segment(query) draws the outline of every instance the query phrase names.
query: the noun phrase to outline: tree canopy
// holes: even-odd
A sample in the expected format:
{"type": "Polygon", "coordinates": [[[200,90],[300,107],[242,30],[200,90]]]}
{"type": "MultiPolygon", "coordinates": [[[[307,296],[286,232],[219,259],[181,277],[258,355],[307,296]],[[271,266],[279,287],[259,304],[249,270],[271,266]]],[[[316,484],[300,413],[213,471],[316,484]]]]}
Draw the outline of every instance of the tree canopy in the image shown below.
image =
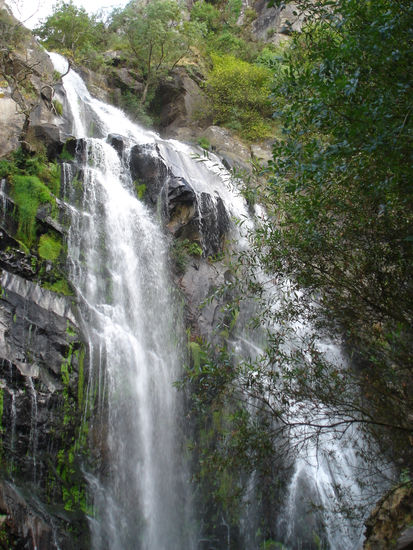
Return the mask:
{"type": "Polygon", "coordinates": [[[79,8],[73,4],[72,0],[66,1],[60,0],[53,12],[40,26],[35,29],[35,33],[42,39],[45,46],[51,49],[57,49],[80,61],[89,55],[95,50],[104,44],[105,36],[105,25],[95,16],[89,16],[84,8],[79,8]]]}

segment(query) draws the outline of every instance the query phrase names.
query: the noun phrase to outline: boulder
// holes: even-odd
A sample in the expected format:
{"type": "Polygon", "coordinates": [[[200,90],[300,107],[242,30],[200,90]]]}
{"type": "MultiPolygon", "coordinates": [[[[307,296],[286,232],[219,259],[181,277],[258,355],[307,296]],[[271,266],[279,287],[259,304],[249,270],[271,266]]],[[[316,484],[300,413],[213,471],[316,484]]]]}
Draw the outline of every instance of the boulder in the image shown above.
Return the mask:
{"type": "Polygon", "coordinates": [[[203,131],[201,135],[209,141],[214,152],[216,152],[225,162],[227,167],[232,168],[238,167],[242,169],[249,170],[250,166],[251,155],[249,147],[240,140],[233,136],[230,130],[212,125],[203,131]]]}
{"type": "Polygon", "coordinates": [[[55,159],[62,151],[64,143],[61,137],[60,129],[56,124],[46,123],[39,125],[31,125],[28,132],[27,139],[30,143],[34,151],[39,151],[45,147],[49,159],[55,159]]]}
{"type": "Polygon", "coordinates": [[[120,158],[122,158],[124,150],[125,150],[125,145],[124,138],[121,136],[117,134],[109,134],[107,140],[110,145],[115,149],[118,154],[120,158]]]}
{"type": "Polygon", "coordinates": [[[188,75],[187,71],[183,68],[179,67],[168,77],[163,80],[159,86],[152,106],[155,111],[157,106],[161,106],[159,114],[160,122],[159,126],[162,133],[168,137],[179,137],[179,128],[190,128],[195,129],[200,125],[196,119],[198,113],[205,102],[205,95],[197,82],[188,75]]]}
{"type": "Polygon", "coordinates": [[[131,150],[130,157],[130,170],[132,178],[140,184],[145,184],[146,188],[144,199],[149,205],[153,206],[157,204],[158,198],[165,183],[167,177],[170,173],[168,168],[160,156],[156,146],[152,144],[135,145],[131,150]]]}
{"type": "Polygon", "coordinates": [[[176,237],[181,237],[193,240],[199,240],[199,230],[197,202],[197,198],[195,192],[185,179],[180,177],[176,177],[171,175],[167,179],[163,194],[164,210],[168,230],[176,237]]]}

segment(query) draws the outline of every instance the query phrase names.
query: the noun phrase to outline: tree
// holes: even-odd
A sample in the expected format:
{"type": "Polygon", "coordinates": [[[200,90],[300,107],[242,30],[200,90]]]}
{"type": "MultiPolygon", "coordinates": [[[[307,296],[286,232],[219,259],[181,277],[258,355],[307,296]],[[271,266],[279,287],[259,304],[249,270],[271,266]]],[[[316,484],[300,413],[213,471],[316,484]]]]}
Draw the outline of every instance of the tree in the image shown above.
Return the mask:
{"type": "Polygon", "coordinates": [[[83,60],[91,50],[97,49],[104,43],[106,35],[106,30],[104,24],[98,20],[96,16],[90,17],[84,8],[79,8],[75,6],[71,0],[68,2],[62,0],[56,5],[53,13],[38,27],[34,31],[40,38],[46,47],[67,54],[75,60],[83,60]]]}
{"type": "MultiPolygon", "coordinates": [[[[383,426],[401,436],[398,454],[406,447],[413,428],[411,419],[412,327],[413,305],[411,266],[413,257],[412,240],[413,229],[411,172],[412,138],[412,86],[411,75],[412,57],[410,29],[413,9],[409,2],[385,0],[363,3],[353,1],[312,3],[311,10],[319,16],[295,37],[284,55],[288,70],[281,72],[275,82],[273,98],[284,127],[284,139],[275,144],[269,184],[265,191],[265,200],[271,214],[271,224],[263,224],[254,236],[254,248],[266,269],[290,281],[300,292],[299,299],[293,301],[295,311],[318,318],[322,325],[345,336],[346,345],[358,368],[355,379],[352,373],[344,373],[345,388],[353,382],[361,385],[361,399],[353,399],[355,420],[383,426]]],[[[337,397],[332,400],[340,411],[341,400],[337,397]]],[[[302,2],[302,8],[309,10],[310,3],[302,2]]],[[[327,401],[327,396],[321,391],[321,401],[327,401]]]]}
{"type": "Polygon", "coordinates": [[[145,3],[134,0],[127,5],[125,9],[114,16],[113,28],[126,38],[128,47],[133,57],[133,64],[143,76],[144,82],[144,87],[140,103],[145,104],[150,86],[156,83],[162,72],[172,70],[190,50],[190,46],[196,39],[198,26],[185,20],[183,9],[176,0],[155,0],[145,3]]]}

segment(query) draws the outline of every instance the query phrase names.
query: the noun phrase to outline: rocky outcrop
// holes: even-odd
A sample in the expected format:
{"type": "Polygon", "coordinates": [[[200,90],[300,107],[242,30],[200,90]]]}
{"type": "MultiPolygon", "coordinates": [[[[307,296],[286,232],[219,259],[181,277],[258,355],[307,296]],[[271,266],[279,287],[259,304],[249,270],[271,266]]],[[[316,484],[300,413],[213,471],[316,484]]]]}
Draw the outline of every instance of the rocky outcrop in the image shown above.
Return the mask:
{"type": "Polygon", "coordinates": [[[294,2],[284,3],[279,7],[268,7],[268,0],[257,0],[253,5],[253,9],[257,12],[257,17],[253,23],[253,33],[256,39],[277,44],[284,40],[294,31],[299,31],[303,23],[303,15],[298,12],[297,7],[294,2]]]}
{"type": "Polygon", "coordinates": [[[4,45],[1,49],[0,62],[0,157],[5,155],[14,150],[23,143],[26,148],[36,151],[43,145],[42,136],[33,131],[29,136],[26,129],[47,125],[57,127],[59,122],[59,118],[53,104],[54,88],[58,81],[49,57],[43,48],[39,46],[30,32],[20,25],[2,2],[0,6],[0,31],[4,45]]]}
{"type": "Polygon", "coordinates": [[[2,404],[1,441],[2,456],[0,488],[0,512],[8,517],[6,525],[10,535],[18,539],[21,548],[73,548],[73,538],[86,536],[85,517],[81,512],[85,489],[80,472],[80,446],[76,448],[82,411],[80,402],[86,377],[83,368],[85,349],[73,311],[72,300],[42,288],[38,285],[15,274],[2,270],[0,278],[1,291],[0,306],[0,392],[2,404]],[[64,534],[69,524],[75,529],[74,537],[64,534]]]}
{"type": "Polygon", "coordinates": [[[366,529],[365,534],[366,538],[363,546],[364,550],[386,550],[390,549],[401,550],[407,550],[413,548],[413,488],[408,484],[393,489],[384,496],[373,511],[366,523],[366,529]]]}
{"type": "MultiPolygon", "coordinates": [[[[154,102],[153,108],[159,111],[159,128],[165,137],[180,137],[181,129],[185,128],[187,132],[197,133],[199,127],[198,114],[205,102],[205,95],[199,84],[203,77],[199,73],[198,77],[191,78],[185,68],[179,67],[168,77],[162,80],[158,88],[154,102]]],[[[193,71],[197,72],[195,66],[193,71]]]]}

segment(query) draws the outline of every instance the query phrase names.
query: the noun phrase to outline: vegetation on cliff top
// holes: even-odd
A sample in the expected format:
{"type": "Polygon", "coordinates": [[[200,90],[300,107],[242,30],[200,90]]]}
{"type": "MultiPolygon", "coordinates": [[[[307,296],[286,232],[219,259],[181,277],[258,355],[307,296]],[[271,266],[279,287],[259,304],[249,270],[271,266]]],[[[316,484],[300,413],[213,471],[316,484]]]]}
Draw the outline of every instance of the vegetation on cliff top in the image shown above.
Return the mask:
{"type": "MultiPolygon", "coordinates": [[[[56,5],[54,13],[35,30],[47,48],[56,50],[68,56],[76,63],[110,74],[114,71],[113,60],[116,59],[116,66],[126,68],[131,79],[135,81],[135,89],[124,89],[121,105],[144,124],[150,122],[151,106],[159,84],[178,66],[202,68],[208,102],[200,116],[211,117],[218,123],[234,129],[240,136],[249,140],[259,140],[269,136],[272,123],[268,97],[271,75],[263,66],[260,55],[265,45],[254,38],[250,28],[255,12],[251,9],[244,17],[244,22],[239,24],[242,2],[238,0],[221,0],[212,4],[199,0],[194,3],[189,13],[183,3],[172,0],[156,0],[146,3],[133,0],[122,9],[115,9],[103,23],[97,16],[89,16],[84,9],[78,8],[71,3],[62,1],[56,5]],[[241,97],[242,87],[247,91],[241,97]]],[[[272,52],[273,46],[267,44],[266,51],[272,52]]]]}

